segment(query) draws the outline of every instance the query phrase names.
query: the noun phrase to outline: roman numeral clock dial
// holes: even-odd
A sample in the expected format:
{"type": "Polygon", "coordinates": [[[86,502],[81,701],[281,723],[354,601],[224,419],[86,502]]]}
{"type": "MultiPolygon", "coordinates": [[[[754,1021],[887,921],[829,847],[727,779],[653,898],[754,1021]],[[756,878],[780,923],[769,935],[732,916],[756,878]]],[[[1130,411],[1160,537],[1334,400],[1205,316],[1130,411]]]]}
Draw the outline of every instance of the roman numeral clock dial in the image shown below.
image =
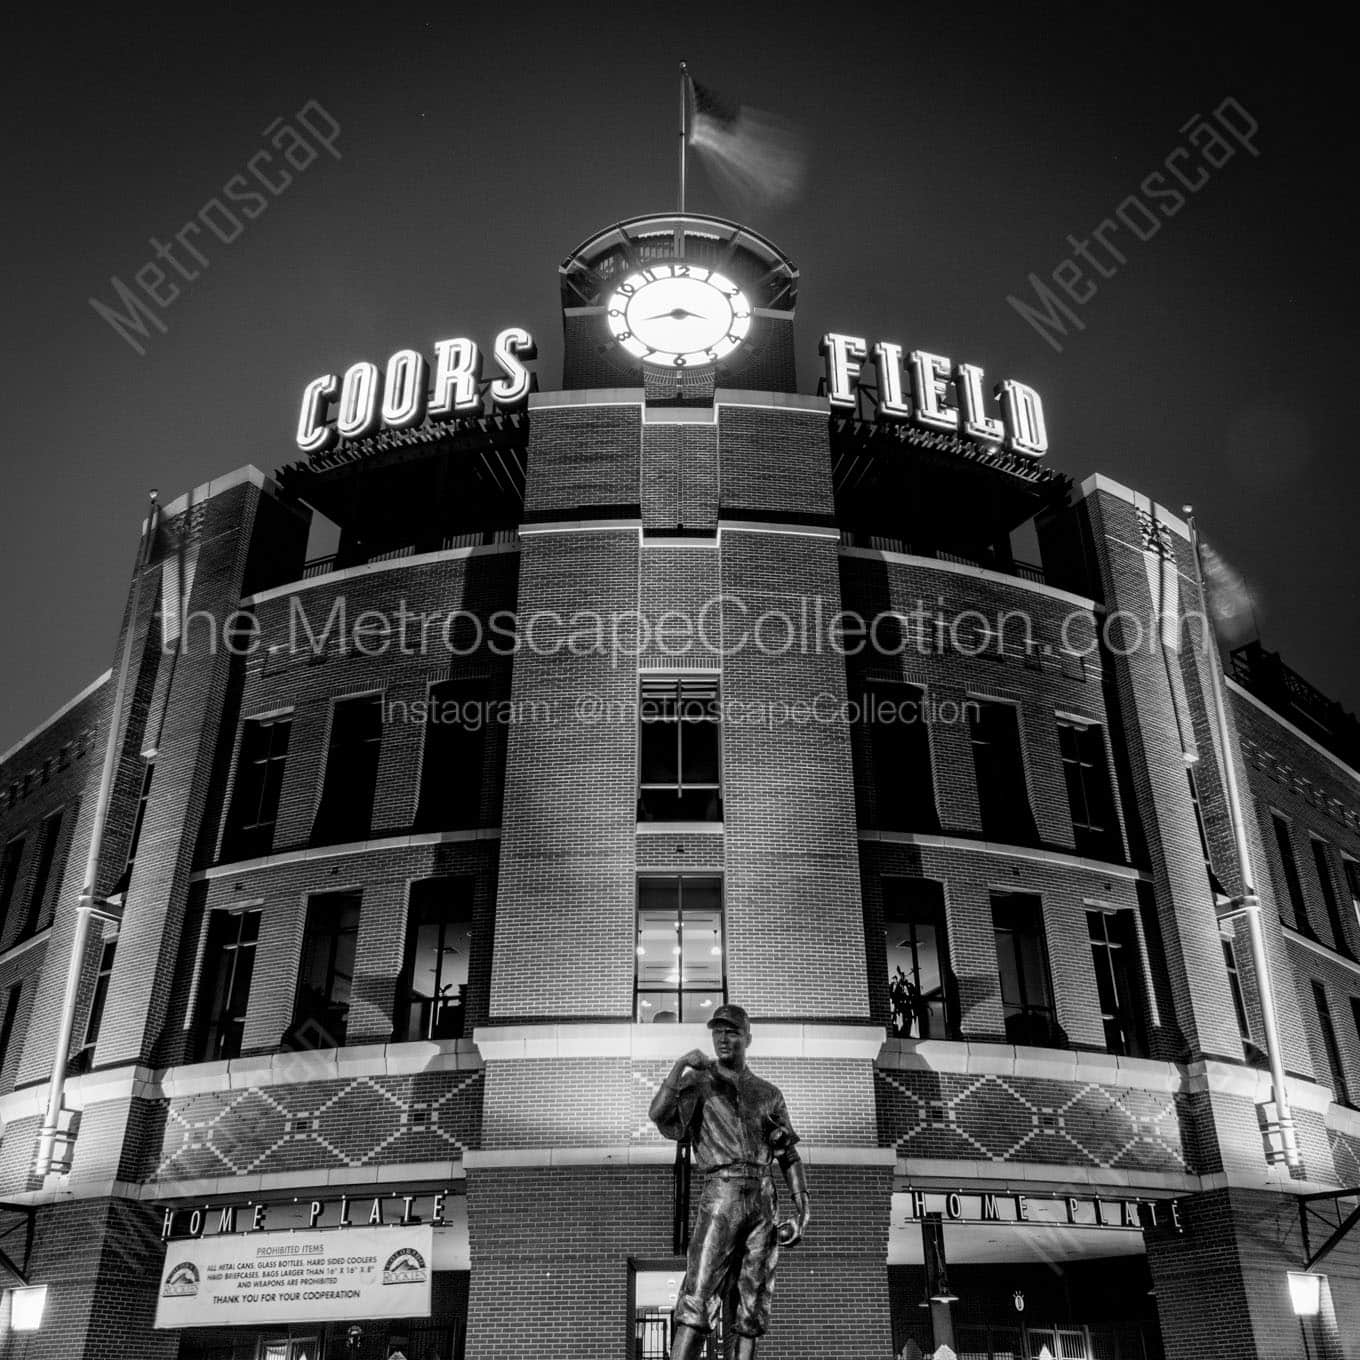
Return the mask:
{"type": "Polygon", "coordinates": [[[606,302],[606,319],[615,342],[632,357],[661,369],[679,369],[713,365],[728,357],[744,342],[750,328],[752,311],[747,295],[730,278],[701,266],[677,262],[651,265],[632,274],[618,284],[606,302]]]}

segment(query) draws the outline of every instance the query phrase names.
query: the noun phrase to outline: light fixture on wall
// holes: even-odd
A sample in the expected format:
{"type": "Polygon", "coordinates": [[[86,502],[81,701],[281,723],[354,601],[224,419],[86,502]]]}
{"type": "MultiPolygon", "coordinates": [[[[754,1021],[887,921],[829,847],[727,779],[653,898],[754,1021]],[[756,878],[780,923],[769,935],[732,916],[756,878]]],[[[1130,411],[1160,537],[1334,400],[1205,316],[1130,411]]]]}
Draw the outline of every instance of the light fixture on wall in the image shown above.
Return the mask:
{"type": "Polygon", "coordinates": [[[1291,1302],[1294,1314],[1299,1317],[1315,1317],[1320,1313],[1322,1276],[1310,1273],[1290,1271],[1287,1275],[1291,1302]]]}
{"type": "Polygon", "coordinates": [[[40,1285],[22,1288],[16,1288],[10,1291],[10,1325],[15,1332],[33,1332],[39,1330],[44,1314],[47,1295],[47,1285],[40,1285]]]}

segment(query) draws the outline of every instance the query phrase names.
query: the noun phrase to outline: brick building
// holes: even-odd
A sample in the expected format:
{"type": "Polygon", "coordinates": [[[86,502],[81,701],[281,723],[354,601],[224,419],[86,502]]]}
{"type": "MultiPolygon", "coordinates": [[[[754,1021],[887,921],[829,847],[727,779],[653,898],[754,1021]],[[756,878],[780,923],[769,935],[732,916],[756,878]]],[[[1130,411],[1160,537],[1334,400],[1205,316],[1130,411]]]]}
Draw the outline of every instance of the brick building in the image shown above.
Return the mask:
{"type": "MultiPolygon", "coordinates": [[[[333,440],[272,476],[247,466],[163,506],[145,532],[113,669],[0,759],[0,1356],[249,1360],[663,1357],[678,1276],[675,1152],[646,1119],[650,1096],[675,1056],[706,1041],[704,1013],[729,998],[754,1016],[753,1067],[782,1086],[804,1147],[815,1208],[809,1237],[781,1261],[773,1327],[759,1353],[788,1360],[882,1360],[949,1340],[960,1355],[1010,1357],[1360,1356],[1360,1239],[1344,1234],[1360,1173],[1360,748],[1353,722],[1257,645],[1235,654],[1217,706],[1191,533],[1183,519],[1099,475],[1078,486],[1024,450],[871,412],[868,380],[850,410],[796,380],[796,269],[769,241],[718,219],[666,216],[621,223],[577,247],[560,269],[566,348],[561,390],[333,440]],[[664,364],[629,350],[625,282],[713,273],[746,330],[715,360],[664,364]],[[1297,1132],[1288,1156],[1270,1064],[1273,1035],[1297,1132]],[[314,512],[340,528],[334,554],[307,560],[314,512]],[[1249,869],[1242,875],[1228,789],[1240,786],[1249,869]],[[276,1260],[311,1254],[331,1276],[279,1275],[276,1260]],[[1260,902],[1261,948],[1242,909],[1252,888],[1260,902]],[[84,880],[98,822],[97,881],[84,880]]],[[[667,297],[659,315],[688,326],[697,313],[667,297]]],[[[932,399],[963,402],[961,370],[932,399]]]]}

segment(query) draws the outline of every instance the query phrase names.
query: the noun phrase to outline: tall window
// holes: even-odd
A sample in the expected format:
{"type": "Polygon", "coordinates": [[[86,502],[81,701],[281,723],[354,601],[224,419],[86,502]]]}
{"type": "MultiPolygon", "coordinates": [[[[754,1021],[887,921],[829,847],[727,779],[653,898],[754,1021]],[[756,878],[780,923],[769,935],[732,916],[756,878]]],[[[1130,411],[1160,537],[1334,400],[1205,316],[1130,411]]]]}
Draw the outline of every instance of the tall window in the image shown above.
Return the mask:
{"type": "Polygon", "coordinates": [[[1330,1070],[1336,1102],[1343,1105],[1351,1105],[1338,1041],[1323,985],[1316,981],[1311,981],[1312,988],[1327,1060],[1330,1070]]]}
{"type": "Polygon", "coordinates": [[[60,810],[46,817],[43,824],[36,867],[29,895],[27,914],[21,935],[25,938],[35,933],[39,928],[44,917],[44,906],[63,823],[63,814],[60,810]]]}
{"type": "Polygon", "coordinates": [[[1007,843],[1029,843],[1035,839],[1035,828],[1028,800],[1016,709],[1010,704],[969,700],[971,740],[983,834],[987,839],[1007,843]]]}
{"type": "Polygon", "coordinates": [[[7,990],[3,1010],[3,1014],[0,1018],[0,1072],[2,1072],[8,1055],[9,1046],[13,1033],[22,992],[23,982],[12,985],[7,990]]]}
{"type": "Polygon", "coordinates": [[[357,891],[315,895],[309,900],[300,965],[293,1021],[284,1041],[294,1049],[320,1049],[344,1046],[354,972],[361,897],[357,891]]]}
{"type": "Polygon", "coordinates": [[[473,827],[480,821],[483,764],[486,741],[485,680],[452,680],[432,687],[429,691],[419,796],[415,827],[418,832],[473,827]]]}
{"type": "Polygon", "coordinates": [[[705,876],[649,876],[639,879],[637,921],[635,1018],[640,1022],[703,1022],[726,1000],[722,908],[720,878],[705,876]]]}
{"type": "Polygon", "coordinates": [[[1357,1043],[1360,1044],[1360,997],[1352,995],[1350,998],[1350,1005],[1352,1012],[1352,1017],[1357,1039],[1357,1043]]]}
{"type": "Polygon", "coordinates": [[[1344,926],[1332,876],[1326,842],[1316,837],[1310,837],[1311,850],[1336,950],[1349,955],[1351,951],[1344,926]]]}
{"type": "Polygon", "coordinates": [[[640,775],[639,820],[721,821],[719,717],[718,688],[714,680],[643,681],[640,706],[639,765],[640,775]]]}
{"type": "Polygon", "coordinates": [[[1233,941],[1223,938],[1222,943],[1223,954],[1231,994],[1240,1034],[1244,1042],[1252,1042],[1248,1013],[1233,941]]]}
{"type": "Polygon", "coordinates": [[[1132,912],[1087,910],[1088,931],[1108,1052],[1121,1055],[1146,1056],[1142,1019],[1141,972],[1132,912]]]}
{"type": "Polygon", "coordinates": [[[25,844],[24,840],[21,836],[8,842],[0,859],[0,927],[7,923],[9,911],[13,901],[25,844]]]}
{"type": "Polygon", "coordinates": [[[920,879],[888,878],[883,881],[887,983],[894,1035],[922,1039],[958,1037],[950,980],[943,889],[937,881],[920,879]]]}
{"type": "Polygon", "coordinates": [[[1348,857],[1343,857],[1343,868],[1345,875],[1349,897],[1358,928],[1360,928],[1360,864],[1348,857]]]}
{"type": "Polygon", "coordinates": [[[1316,938],[1308,918],[1296,861],[1294,854],[1289,821],[1277,814],[1272,814],[1273,829],[1280,857],[1288,895],[1295,919],[1296,928],[1301,932],[1316,938]]]}
{"type": "Polygon", "coordinates": [[[225,1060],[240,1056],[253,973],[261,916],[260,910],[218,911],[210,913],[205,951],[204,976],[200,994],[200,1028],[197,1061],[225,1060]]]}
{"type": "Polygon", "coordinates": [[[149,760],[145,764],[133,829],[129,842],[125,867],[113,891],[114,895],[127,892],[135,868],[136,858],[144,825],[154,768],[154,762],[149,760]]]}
{"type": "Polygon", "coordinates": [[[221,853],[224,860],[256,858],[271,853],[291,729],[291,717],[247,720],[242,731],[235,787],[221,853]]]}
{"type": "Polygon", "coordinates": [[[1040,897],[1023,893],[992,893],[991,904],[1006,1036],[1012,1043],[1043,1046],[1051,1046],[1059,1042],[1040,897]]]}
{"type": "Polygon", "coordinates": [[[117,937],[103,942],[98,970],[83,1042],[75,1058],[82,1068],[87,1071],[91,1063],[101,1028],[116,955],[117,937]]]}
{"type": "Polygon", "coordinates": [[[915,831],[937,830],[939,825],[927,724],[920,717],[924,691],[914,686],[869,684],[865,688],[865,719],[868,725],[876,827],[881,829],[915,831]]]}
{"type": "Polygon", "coordinates": [[[411,885],[404,961],[394,1012],[394,1040],[457,1039],[465,1035],[471,940],[471,881],[463,878],[439,877],[419,881],[411,885]]]}
{"type": "Polygon", "coordinates": [[[365,840],[370,836],[380,750],[382,719],[382,696],[374,694],[338,701],[334,705],[322,796],[314,827],[313,840],[320,845],[365,840]]]}
{"type": "Polygon", "coordinates": [[[1096,858],[1112,859],[1120,855],[1120,840],[1101,726],[1060,719],[1058,723],[1059,743],[1077,852],[1096,858]]]}

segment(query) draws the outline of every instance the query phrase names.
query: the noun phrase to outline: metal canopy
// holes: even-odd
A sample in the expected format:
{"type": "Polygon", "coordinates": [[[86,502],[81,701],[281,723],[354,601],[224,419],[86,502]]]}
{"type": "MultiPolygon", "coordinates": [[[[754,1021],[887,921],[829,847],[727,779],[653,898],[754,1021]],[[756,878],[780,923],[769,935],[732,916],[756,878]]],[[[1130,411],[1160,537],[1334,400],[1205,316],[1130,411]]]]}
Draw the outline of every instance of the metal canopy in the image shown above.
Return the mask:
{"type": "Polygon", "coordinates": [[[1360,1221],[1360,1187],[1299,1196],[1299,1211],[1305,1259],[1305,1270],[1311,1270],[1339,1245],[1360,1221]],[[1327,1234],[1314,1251],[1312,1243],[1327,1234]]]}

